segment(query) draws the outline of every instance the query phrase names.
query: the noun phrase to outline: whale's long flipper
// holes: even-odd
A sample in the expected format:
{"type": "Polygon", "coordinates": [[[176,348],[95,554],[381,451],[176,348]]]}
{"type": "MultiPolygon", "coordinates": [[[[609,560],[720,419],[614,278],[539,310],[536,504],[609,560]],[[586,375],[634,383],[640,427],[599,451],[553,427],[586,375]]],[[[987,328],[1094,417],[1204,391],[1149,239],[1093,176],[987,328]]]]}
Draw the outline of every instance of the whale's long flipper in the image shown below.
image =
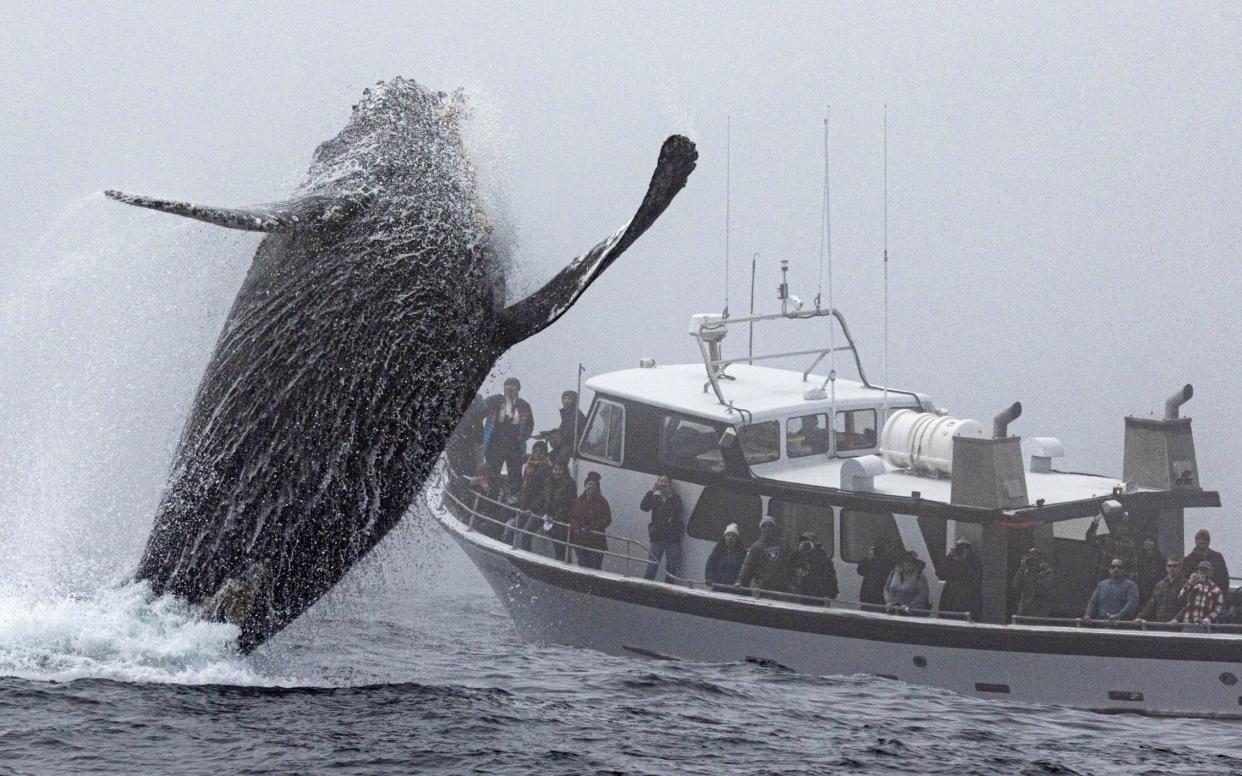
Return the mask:
{"type": "Polygon", "coordinates": [[[223,208],[155,198],[109,190],[104,193],[110,198],[125,203],[182,216],[233,229],[263,232],[288,232],[307,227],[331,227],[342,223],[354,215],[366,202],[361,198],[314,195],[277,203],[258,205],[246,208],[223,208]]]}
{"type": "Polygon", "coordinates": [[[693,142],[686,137],[675,135],[668,138],[664,143],[646,195],[638,210],[627,225],[571,263],[538,291],[501,311],[498,336],[506,348],[537,333],[558,319],[602,272],[654,223],[684,186],[696,163],[697,151],[693,142]]]}

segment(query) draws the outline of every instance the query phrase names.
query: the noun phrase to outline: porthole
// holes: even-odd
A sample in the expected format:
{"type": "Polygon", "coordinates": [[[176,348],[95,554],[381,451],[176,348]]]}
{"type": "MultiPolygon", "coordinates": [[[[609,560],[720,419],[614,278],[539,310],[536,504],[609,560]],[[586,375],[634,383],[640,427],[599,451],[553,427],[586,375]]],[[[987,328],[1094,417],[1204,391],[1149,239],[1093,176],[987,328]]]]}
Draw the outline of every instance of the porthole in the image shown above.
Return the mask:
{"type": "Polygon", "coordinates": [[[927,665],[927,659],[922,656],[915,656],[913,659],[914,666],[921,668],[925,668],[927,665]]]}
{"type": "Polygon", "coordinates": [[[1228,687],[1237,684],[1238,680],[1237,676],[1230,672],[1224,672],[1219,677],[1220,682],[1228,687]]]}

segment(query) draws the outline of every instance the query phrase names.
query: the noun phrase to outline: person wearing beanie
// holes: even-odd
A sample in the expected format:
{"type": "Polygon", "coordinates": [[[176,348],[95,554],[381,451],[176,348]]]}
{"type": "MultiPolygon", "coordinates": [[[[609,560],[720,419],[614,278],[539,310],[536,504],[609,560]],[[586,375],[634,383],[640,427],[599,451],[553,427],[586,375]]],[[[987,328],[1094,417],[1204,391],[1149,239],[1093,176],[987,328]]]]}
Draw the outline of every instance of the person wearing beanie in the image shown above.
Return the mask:
{"type": "Polygon", "coordinates": [[[822,599],[835,599],[839,592],[838,582],[832,561],[814,532],[804,532],[800,536],[791,576],[795,593],[806,597],[822,599]]]}
{"type": "Polygon", "coordinates": [[[1189,572],[1196,570],[1199,565],[1204,562],[1210,563],[1212,567],[1212,580],[1223,593],[1229,592],[1229,571],[1224,558],[1219,552],[1210,548],[1211,537],[1209,530],[1200,528],[1196,533],[1194,537],[1195,548],[1183,559],[1183,569],[1189,572]]]}
{"type": "Polygon", "coordinates": [[[772,515],[765,515],[760,522],[760,537],[749,549],[737,578],[736,585],[742,587],[754,587],[761,591],[788,592],[788,578],[795,550],[788,543],[780,538],[776,521],[772,515]]]}
{"type": "Polygon", "coordinates": [[[968,540],[959,539],[945,558],[942,568],[941,578],[945,583],[941,594],[938,609],[943,612],[969,612],[976,621],[982,614],[982,564],[968,540]]]}
{"type": "Polygon", "coordinates": [[[578,496],[569,518],[569,542],[575,546],[575,552],[579,565],[590,568],[598,569],[602,568],[603,552],[608,549],[605,531],[610,526],[612,518],[609,504],[602,494],[600,473],[592,471],[586,475],[582,494],[578,496]]]}
{"type": "Polygon", "coordinates": [[[747,554],[746,548],[742,545],[739,529],[737,523],[730,523],[724,531],[723,537],[710,554],[706,563],[704,575],[707,582],[714,590],[716,585],[732,586],[737,579],[747,554]]]}
{"type": "Polygon", "coordinates": [[[1201,561],[1178,596],[1183,606],[1175,619],[1188,624],[1207,625],[1218,622],[1222,611],[1223,597],[1221,588],[1213,581],[1214,571],[1212,564],[1207,561],[1201,561]]]}

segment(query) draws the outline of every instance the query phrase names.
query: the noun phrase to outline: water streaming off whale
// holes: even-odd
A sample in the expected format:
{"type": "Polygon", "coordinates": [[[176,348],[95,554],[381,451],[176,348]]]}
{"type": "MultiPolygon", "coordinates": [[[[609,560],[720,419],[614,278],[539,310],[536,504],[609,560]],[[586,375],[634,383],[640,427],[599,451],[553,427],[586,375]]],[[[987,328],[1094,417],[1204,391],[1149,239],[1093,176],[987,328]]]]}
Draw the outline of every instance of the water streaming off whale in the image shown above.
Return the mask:
{"type": "Polygon", "coordinates": [[[665,142],[645,197],[629,223],[561,271],[541,291],[504,307],[504,247],[496,239],[459,132],[466,101],[399,78],[367,90],[342,133],[317,148],[306,185],[289,202],[226,209],[109,191],[114,199],[223,226],[266,233],[230,313],[195,398],[137,575],[159,593],[169,592],[198,604],[211,598],[213,612],[240,627],[239,645],[247,652],[292,621],[328,590],[400,520],[421,488],[468,403],[501,352],[552,323],[667,207],[695,167],[694,144],[676,135],[665,142]]]}

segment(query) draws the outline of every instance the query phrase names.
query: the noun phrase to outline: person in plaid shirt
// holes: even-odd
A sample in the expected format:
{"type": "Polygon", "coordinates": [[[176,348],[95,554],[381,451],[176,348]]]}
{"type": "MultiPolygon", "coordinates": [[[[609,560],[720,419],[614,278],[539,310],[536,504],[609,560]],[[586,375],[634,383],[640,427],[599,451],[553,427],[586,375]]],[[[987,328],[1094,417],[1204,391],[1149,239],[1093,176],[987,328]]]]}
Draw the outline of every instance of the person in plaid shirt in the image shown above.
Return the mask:
{"type": "Polygon", "coordinates": [[[1178,618],[1184,623],[1209,625],[1219,619],[1222,609],[1222,592],[1212,579],[1213,568],[1210,562],[1204,561],[1199,564],[1196,573],[1192,574],[1178,597],[1184,603],[1178,618]]]}

